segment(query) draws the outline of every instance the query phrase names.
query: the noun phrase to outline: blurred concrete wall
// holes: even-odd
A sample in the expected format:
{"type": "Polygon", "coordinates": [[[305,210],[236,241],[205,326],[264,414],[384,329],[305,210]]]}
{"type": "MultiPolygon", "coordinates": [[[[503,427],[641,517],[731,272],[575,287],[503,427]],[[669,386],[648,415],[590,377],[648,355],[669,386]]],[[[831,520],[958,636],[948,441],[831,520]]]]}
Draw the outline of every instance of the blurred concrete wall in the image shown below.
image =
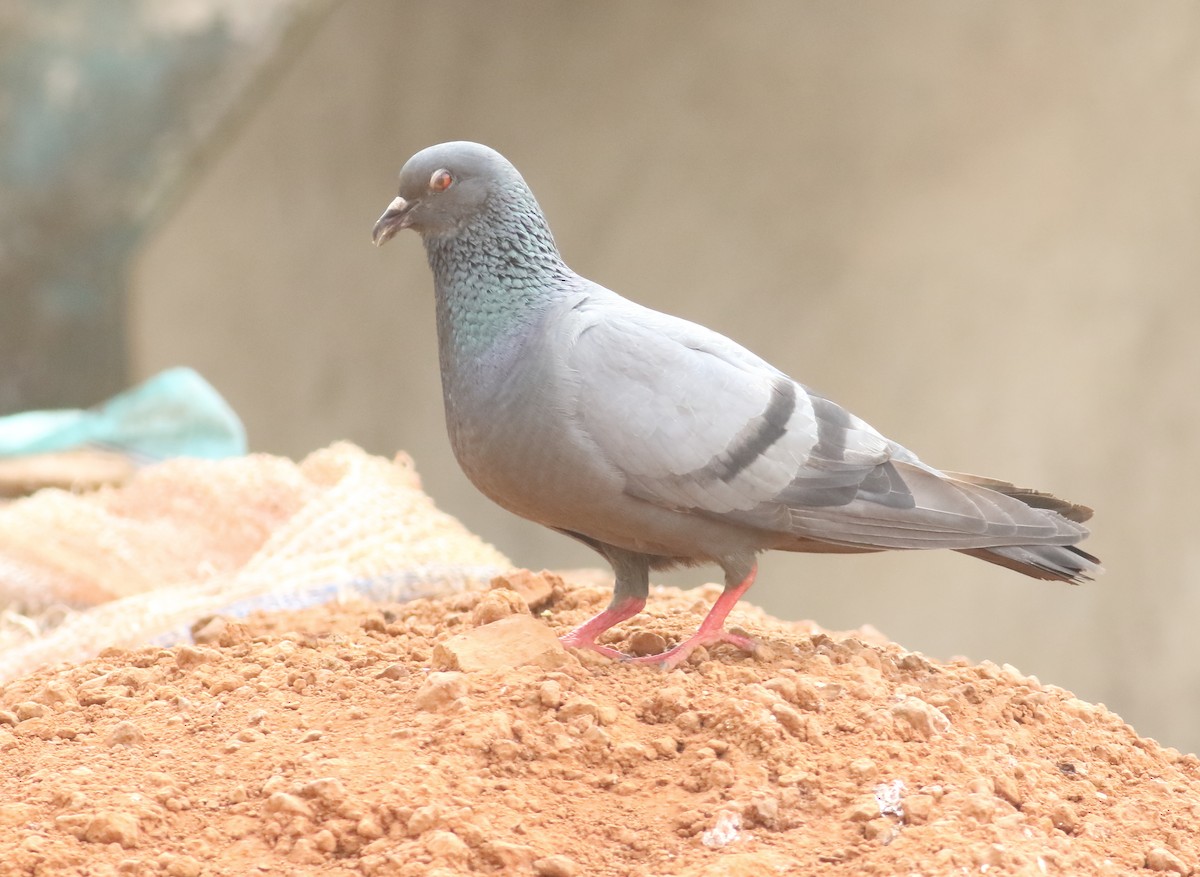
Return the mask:
{"type": "MultiPolygon", "coordinates": [[[[545,206],[567,260],[578,270],[634,299],[718,328],[852,409],[938,466],[1007,478],[1095,505],[1094,549],[1110,572],[1087,588],[1041,583],[953,554],[858,557],[769,556],[753,598],[777,614],[844,628],[870,622],[912,649],[1004,661],[1115,708],[1141,731],[1183,748],[1200,749],[1200,557],[1193,500],[1200,492],[1200,352],[1200,6],[1186,2],[1059,2],[551,3],[343,2],[140,255],[133,282],[129,328],[138,376],[181,362],[202,370],[244,415],[255,448],[298,455],[343,437],[377,452],[411,451],[437,501],[525,566],[595,564],[586,550],[491,507],[459,475],[443,436],[429,273],[415,235],[377,252],[368,242],[371,225],[393,194],[397,169],[414,150],[443,139],[472,138],[496,146],[521,168],[545,206]]],[[[674,580],[698,582],[713,571],[690,571],[674,580]]]]}
{"type": "Polygon", "coordinates": [[[231,4],[225,0],[73,2],[69,0],[0,3],[0,415],[32,408],[76,407],[94,404],[128,385],[125,298],[130,254],[216,127],[232,118],[249,82],[262,80],[285,39],[299,37],[307,15],[327,10],[325,0],[266,0],[251,4],[231,4]]]}

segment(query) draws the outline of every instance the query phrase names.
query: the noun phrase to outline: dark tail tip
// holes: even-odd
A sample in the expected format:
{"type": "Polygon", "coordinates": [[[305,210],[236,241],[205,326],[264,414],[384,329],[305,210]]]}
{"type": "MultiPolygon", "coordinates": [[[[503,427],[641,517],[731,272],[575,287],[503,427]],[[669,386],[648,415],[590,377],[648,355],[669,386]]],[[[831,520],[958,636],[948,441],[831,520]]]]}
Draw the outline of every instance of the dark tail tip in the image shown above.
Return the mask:
{"type": "Polygon", "coordinates": [[[962,553],[999,565],[1038,579],[1063,581],[1078,584],[1092,580],[1104,571],[1098,558],[1074,546],[1045,545],[1041,546],[1009,546],[981,549],[965,549],[962,553]]]}

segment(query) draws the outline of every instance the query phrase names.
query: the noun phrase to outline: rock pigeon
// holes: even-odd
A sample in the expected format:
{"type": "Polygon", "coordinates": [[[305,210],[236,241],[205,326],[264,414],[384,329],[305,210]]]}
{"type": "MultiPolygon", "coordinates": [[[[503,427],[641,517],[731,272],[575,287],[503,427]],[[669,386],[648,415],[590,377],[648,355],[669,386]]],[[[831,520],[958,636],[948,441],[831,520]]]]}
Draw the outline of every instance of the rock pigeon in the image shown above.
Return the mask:
{"type": "Polygon", "coordinates": [[[870,552],[893,549],[950,548],[1040,579],[1082,582],[1101,572],[1098,559],[1074,546],[1086,537],[1090,509],[1002,481],[936,470],[838,405],[792,379],[734,341],[697,324],[643,307],[575,273],[564,263],[538,202],[517,169],[498,152],[475,142],[448,142],[418,151],[400,170],[399,193],[374,225],[373,242],[380,246],[405,227],[420,233],[434,279],[440,366],[448,435],[457,460],[474,485],[503,508],[586,543],[606,559],[615,573],[614,596],[605,610],[561,638],[564,644],[614,657],[676,667],[697,648],[725,642],[753,652],[754,641],[724,629],[727,614],[755,580],[757,553],[770,549],[807,552],[870,552]],[[645,607],[650,570],[714,562],[724,571],[725,588],[695,635],[660,654],[630,659],[596,639],[645,607]]]}

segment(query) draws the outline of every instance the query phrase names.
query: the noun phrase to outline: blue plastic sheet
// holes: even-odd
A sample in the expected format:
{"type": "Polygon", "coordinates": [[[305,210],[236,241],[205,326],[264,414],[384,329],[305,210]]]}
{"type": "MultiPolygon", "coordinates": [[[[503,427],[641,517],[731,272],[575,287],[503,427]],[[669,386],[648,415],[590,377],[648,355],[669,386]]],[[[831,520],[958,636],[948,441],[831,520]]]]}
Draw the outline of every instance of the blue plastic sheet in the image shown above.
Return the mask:
{"type": "Polygon", "coordinates": [[[79,410],[30,411],[0,418],[0,457],[26,456],[95,446],[118,451],[144,462],[180,457],[215,459],[241,455],[246,452],[246,433],[238,416],[214,388],[191,368],[180,367],[169,369],[95,407],[79,410]]]}

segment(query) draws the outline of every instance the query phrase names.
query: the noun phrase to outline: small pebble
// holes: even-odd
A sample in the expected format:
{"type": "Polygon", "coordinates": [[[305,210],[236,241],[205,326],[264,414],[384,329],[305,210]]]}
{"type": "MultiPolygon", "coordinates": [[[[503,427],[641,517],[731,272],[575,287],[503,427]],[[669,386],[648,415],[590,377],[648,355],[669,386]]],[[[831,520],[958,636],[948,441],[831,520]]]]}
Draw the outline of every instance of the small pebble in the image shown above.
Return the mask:
{"type": "Polygon", "coordinates": [[[1183,876],[1191,873],[1191,869],[1180,859],[1168,850],[1161,848],[1154,848],[1145,853],[1145,867],[1150,870],[1161,872],[1173,872],[1183,876]]]}
{"type": "Polygon", "coordinates": [[[667,642],[660,634],[649,631],[639,631],[630,636],[628,649],[630,654],[635,657],[640,656],[657,655],[667,650],[667,642]]]}
{"type": "Polygon", "coordinates": [[[144,742],[144,735],[138,726],[129,721],[122,721],[114,725],[105,738],[105,744],[109,747],[121,746],[128,747],[141,746],[144,742]]]}
{"type": "Polygon", "coordinates": [[[540,877],[576,877],[580,872],[579,866],[574,860],[563,854],[555,854],[533,861],[534,873],[540,877]]]}

